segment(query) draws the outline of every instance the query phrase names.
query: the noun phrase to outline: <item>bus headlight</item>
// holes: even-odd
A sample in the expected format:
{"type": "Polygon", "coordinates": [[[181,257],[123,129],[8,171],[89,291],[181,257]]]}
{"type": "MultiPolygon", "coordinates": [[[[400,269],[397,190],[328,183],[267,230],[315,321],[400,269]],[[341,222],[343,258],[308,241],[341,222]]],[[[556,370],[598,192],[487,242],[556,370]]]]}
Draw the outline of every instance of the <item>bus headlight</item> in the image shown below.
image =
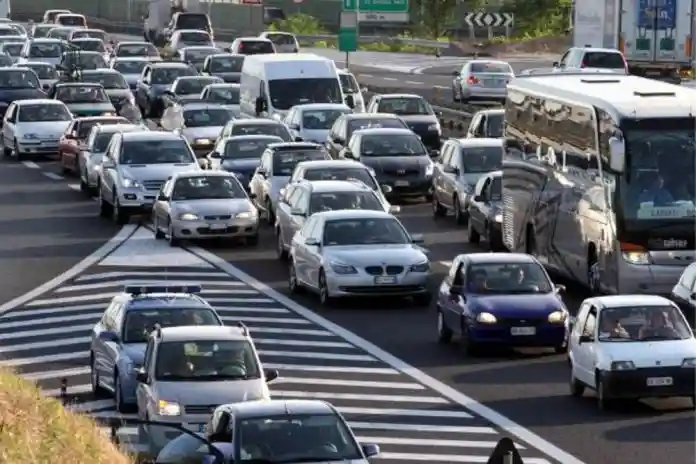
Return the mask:
{"type": "Polygon", "coordinates": [[[641,265],[645,265],[650,264],[650,257],[648,252],[642,251],[623,251],[622,256],[624,260],[632,264],[641,265]]]}

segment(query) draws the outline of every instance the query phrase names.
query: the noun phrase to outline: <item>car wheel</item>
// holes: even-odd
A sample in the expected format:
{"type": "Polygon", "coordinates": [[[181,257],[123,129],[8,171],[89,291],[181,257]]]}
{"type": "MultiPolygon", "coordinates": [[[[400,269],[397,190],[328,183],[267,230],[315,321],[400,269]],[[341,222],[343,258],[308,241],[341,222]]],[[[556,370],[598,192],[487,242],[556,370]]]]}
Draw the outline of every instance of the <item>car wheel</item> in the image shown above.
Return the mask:
{"type": "Polygon", "coordinates": [[[13,151],[17,161],[21,161],[23,158],[23,157],[20,151],[16,140],[15,139],[13,146],[13,151]]]}
{"type": "Polygon", "coordinates": [[[601,377],[598,372],[596,375],[596,389],[597,403],[598,409],[603,411],[611,409],[612,402],[606,395],[606,387],[601,377]]]}
{"type": "Polygon", "coordinates": [[[467,221],[467,217],[466,213],[462,211],[458,196],[455,195],[453,198],[453,207],[455,218],[455,222],[458,224],[465,224],[467,221]]]}
{"type": "Polygon", "coordinates": [[[122,390],[121,383],[119,379],[118,370],[114,374],[114,394],[116,410],[120,413],[124,413],[128,412],[128,405],[124,402],[122,390]]]}
{"type": "Polygon", "coordinates": [[[176,236],[170,219],[167,234],[168,242],[171,247],[175,247],[179,246],[180,239],[176,236]]]}
{"type": "Polygon", "coordinates": [[[121,206],[117,195],[114,194],[112,206],[112,214],[114,222],[118,225],[124,225],[128,223],[130,218],[127,212],[123,210],[121,206]]]}
{"type": "Polygon", "coordinates": [[[571,364],[570,375],[571,373],[570,384],[570,392],[571,396],[576,397],[582,397],[585,391],[585,385],[578,380],[574,375],[573,370],[571,364]]]}
{"type": "Polygon", "coordinates": [[[271,198],[266,198],[264,205],[264,209],[266,210],[266,215],[267,223],[272,226],[275,226],[275,215],[273,212],[272,207],[272,203],[270,199],[271,198]]]}
{"type": "Polygon", "coordinates": [[[438,200],[436,195],[433,195],[432,203],[431,201],[432,207],[433,217],[435,218],[444,217],[446,214],[446,210],[438,200]]]}
{"type": "Polygon", "coordinates": [[[324,271],[320,269],[318,278],[319,282],[319,297],[321,305],[325,307],[329,307],[333,305],[334,299],[330,295],[328,288],[324,271]]]}
{"type": "Polygon", "coordinates": [[[453,334],[452,330],[446,324],[443,312],[438,308],[437,311],[437,322],[438,342],[442,344],[447,344],[451,342],[453,334]]]}
{"type": "Polygon", "coordinates": [[[468,242],[471,243],[476,244],[480,242],[480,235],[474,228],[470,220],[467,226],[467,228],[468,242]]]}
{"type": "Polygon", "coordinates": [[[294,262],[291,258],[289,262],[288,276],[289,274],[288,281],[289,289],[291,293],[299,293],[301,290],[301,286],[297,278],[294,262]]]}
{"type": "Polygon", "coordinates": [[[99,187],[99,215],[103,218],[110,218],[113,213],[113,205],[109,204],[105,199],[101,187],[99,187]]]}
{"type": "Polygon", "coordinates": [[[277,258],[282,261],[286,261],[288,258],[288,254],[285,248],[282,236],[282,232],[279,228],[277,231],[276,250],[277,258]]]}
{"type": "Polygon", "coordinates": [[[154,237],[156,240],[160,240],[165,238],[165,234],[164,233],[160,228],[158,219],[155,217],[153,220],[154,237]]]}
{"type": "Polygon", "coordinates": [[[93,354],[90,354],[90,373],[91,389],[93,394],[98,397],[102,397],[106,396],[106,390],[101,387],[98,373],[96,368],[93,354]]]}

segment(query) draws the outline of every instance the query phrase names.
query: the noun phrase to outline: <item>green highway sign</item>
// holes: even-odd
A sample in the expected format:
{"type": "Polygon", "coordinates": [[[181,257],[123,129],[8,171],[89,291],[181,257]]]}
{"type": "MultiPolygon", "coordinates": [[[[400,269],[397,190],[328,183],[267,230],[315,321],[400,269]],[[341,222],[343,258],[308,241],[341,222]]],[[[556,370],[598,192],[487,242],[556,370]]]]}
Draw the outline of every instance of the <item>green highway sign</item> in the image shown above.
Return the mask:
{"type": "Polygon", "coordinates": [[[408,0],[343,0],[343,11],[354,11],[358,12],[360,22],[409,22],[409,9],[408,0]]]}

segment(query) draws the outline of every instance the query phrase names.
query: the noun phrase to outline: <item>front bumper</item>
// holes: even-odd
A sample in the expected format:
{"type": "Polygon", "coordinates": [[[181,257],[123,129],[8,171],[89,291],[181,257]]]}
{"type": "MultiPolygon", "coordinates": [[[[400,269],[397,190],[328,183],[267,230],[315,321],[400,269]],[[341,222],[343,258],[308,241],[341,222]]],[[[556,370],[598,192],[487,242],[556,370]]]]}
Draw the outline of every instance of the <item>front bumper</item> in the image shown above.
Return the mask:
{"type": "Polygon", "coordinates": [[[359,269],[358,274],[342,275],[327,271],[326,280],[330,297],[373,296],[411,296],[424,294],[428,293],[428,282],[431,272],[411,272],[407,271],[395,276],[374,276],[363,273],[359,269]],[[378,277],[395,277],[395,282],[386,284],[377,284],[375,279],[378,277]]]}
{"type": "Polygon", "coordinates": [[[57,140],[48,142],[46,141],[39,141],[30,143],[22,142],[23,141],[18,142],[17,147],[20,154],[25,155],[31,155],[54,154],[59,152],[59,144],[57,140]]]}
{"type": "Polygon", "coordinates": [[[496,324],[488,324],[474,323],[470,326],[469,333],[471,340],[478,343],[504,345],[514,347],[555,347],[565,345],[569,329],[568,321],[564,324],[552,324],[547,322],[537,323],[530,323],[531,319],[521,319],[517,321],[508,321],[500,319],[496,324]]]}
{"type": "Polygon", "coordinates": [[[648,398],[659,398],[685,396],[691,397],[696,394],[696,369],[677,366],[668,367],[652,367],[621,371],[602,371],[602,378],[606,397],[631,399],[648,398]],[[671,385],[664,385],[648,386],[648,379],[671,379],[671,385]]]}
{"type": "Polygon", "coordinates": [[[227,220],[202,220],[190,221],[176,220],[172,221],[172,225],[175,235],[180,238],[200,239],[217,238],[244,238],[258,235],[259,221],[258,217],[255,219],[248,219],[234,218],[227,220]]]}
{"type": "Polygon", "coordinates": [[[117,192],[119,193],[119,205],[121,208],[135,212],[147,212],[151,211],[153,205],[158,191],[146,191],[138,189],[128,189],[117,192]]]}
{"type": "Polygon", "coordinates": [[[389,185],[393,191],[386,195],[387,198],[414,197],[428,195],[432,194],[433,189],[432,182],[432,177],[419,177],[415,178],[409,176],[401,178],[377,174],[377,178],[379,185],[389,185]]]}

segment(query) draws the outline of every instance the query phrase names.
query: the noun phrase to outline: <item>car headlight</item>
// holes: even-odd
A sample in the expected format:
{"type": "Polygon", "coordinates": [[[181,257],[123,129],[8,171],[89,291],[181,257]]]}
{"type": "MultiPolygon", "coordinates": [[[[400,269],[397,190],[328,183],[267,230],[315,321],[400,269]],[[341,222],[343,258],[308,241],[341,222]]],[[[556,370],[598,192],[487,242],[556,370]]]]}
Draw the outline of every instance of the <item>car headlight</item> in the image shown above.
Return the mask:
{"type": "Polygon", "coordinates": [[[30,133],[26,134],[25,134],[19,138],[29,140],[35,140],[39,139],[39,138],[38,134],[30,133]]]}
{"type": "Polygon", "coordinates": [[[500,223],[502,223],[502,214],[499,213],[494,216],[494,221],[500,223]]]}
{"type": "Polygon", "coordinates": [[[682,367],[685,368],[696,368],[696,358],[685,358],[682,363],[682,367]]]}
{"type": "Polygon", "coordinates": [[[252,210],[250,211],[240,212],[236,214],[236,218],[245,219],[249,219],[256,218],[258,214],[257,213],[256,211],[252,210]]]}
{"type": "Polygon", "coordinates": [[[435,164],[431,163],[427,165],[425,169],[425,175],[427,176],[431,176],[433,173],[434,169],[434,165],[435,164]]]}
{"type": "Polygon", "coordinates": [[[354,266],[334,262],[330,262],[330,266],[333,272],[342,275],[355,274],[358,272],[354,266]]]}
{"type": "Polygon", "coordinates": [[[213,143],[213,142],[211,139],[203,138],[200,139],[195,139],[194,144],[199,145],[209,145],[213,143]]]}
{"type": "Polygon", "coordinates": [[[181,413],[181,409],[179,404],[175,402],[171,402],[163,400],[158,400],[158,415],[163,416],[179,416],[181,413]]]}
{"type": "Polygon", "coordinates": [[[194,221],[199,220],[199,216],[195,214],[187,212],[180,215],[179,214],[179,219],[185,221],[194,221]]]}
{"type": "Polygon", "coordinates": [[[564,323],[567,318],[567,314],[565,311],[559,310],[553,312],[549,314],[548,319],[549,322],[553,324],[564,323]]]}
{"type": "Polygon", "coordinates": [[[432,124],[431,124],[428,126],[428,130],[431,131],[440,133],[441,131],[440,125],[436,123],[432,124]]]}
{"type": "Polygon", "coordinates": [[[623,259],[631,264],[644,265],[650,264],[650,257],[648,252],[642,251],[623,251],[622,254],[623,259]]]}
{"type": "Polygon", "coordinates": [[[126,188],[140,188],[141,186],[138,181],[134,179],[126,177],[123,177],[121,181],[123,187],[126,188]]]}
{"type": "Polygon", "coordinates": [[[422,273],[427,272],[430,270],[430,264],[427,260],[425,262],[417,264],[411,265],[409,270],[411,271],[409,272],[418,272],[422,273]]]}
{"type": "Polygon", "coordinates": [[[482,312],[477,315],[476,320],[477,322],[485,324],[494,324],[497,322],[497,318],[492,314],[487,312],[482,312]]]}
{"type": "Polygon", "coordinates": [[[617,371],[634,370],[635,368],[635,364],[631,361],[615,361],[611,363],[610,368],[613,371],[617,371]]]}

